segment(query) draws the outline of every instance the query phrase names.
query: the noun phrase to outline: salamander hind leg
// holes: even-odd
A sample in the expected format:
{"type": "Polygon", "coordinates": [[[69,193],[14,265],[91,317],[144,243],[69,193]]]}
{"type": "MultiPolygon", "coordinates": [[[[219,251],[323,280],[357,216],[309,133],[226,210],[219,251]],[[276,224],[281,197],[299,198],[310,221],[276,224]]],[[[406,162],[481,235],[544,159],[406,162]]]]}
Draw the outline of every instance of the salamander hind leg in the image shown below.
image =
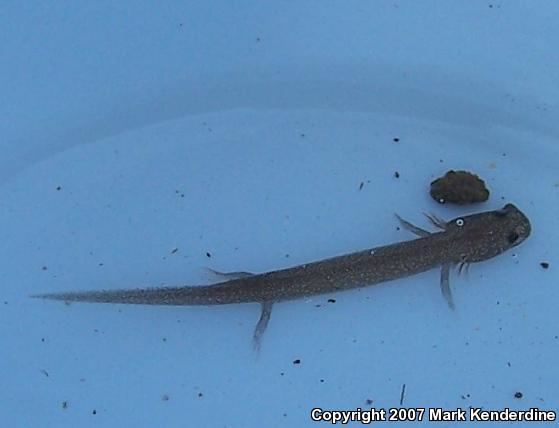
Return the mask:
{"type": "Polygon", "coordinates": [[[259,319],[255,327],[253,338],[253,342],[254,350],[258,352],[260,349],[262,337],[266,329],[269,322],[273,306],[273,302],[261,302],[261,314],[259,319]]]}
{"type": "Polygon", "coordinates": [[[450,282],[449,278],[450,274],[450,264],[446,264],[441,267],[441,276],[440,281],[441,291],[443,296],[451,309],[455,310],[455,307],[450,287],[450,282]]]}

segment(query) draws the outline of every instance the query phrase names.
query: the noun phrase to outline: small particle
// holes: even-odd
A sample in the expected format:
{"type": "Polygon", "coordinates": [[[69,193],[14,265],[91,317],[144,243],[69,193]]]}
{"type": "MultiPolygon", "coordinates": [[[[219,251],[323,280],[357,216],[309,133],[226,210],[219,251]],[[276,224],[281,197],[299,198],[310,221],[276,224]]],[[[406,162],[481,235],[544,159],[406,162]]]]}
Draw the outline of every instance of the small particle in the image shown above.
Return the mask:
{"type": "Polygon", "coordinates": [[[286,374],[284,372],[280,372],[280,376],[284,376],[286,374]]]}
{"type": "Polygon", "coordinates": [[[257,37],[256,40],[256,42],[260,42],[261,41],[260,37],[257,37]]]}
{"type": "Polygon", "coordinates": [[[97,265],[102,266],[105,264],[102,262],[101,262],[97,265]]]}
{"type": "Polygon", "coordinates": [[[45,343],[43,342],[45,342],[45,338],[43,338],[45,337],[41,338],[41,342],[45,343]]]}
{"type": "Polygon", "coordinates": [[[319,304],[315,304],[315,307],[319,308],[320,307],[323,305],[319,304]]]}
{"type": "Polygon", "coordinates": [[[42,269],[44,271],[46,271],[48,269],[47,266],[43,266],[42,269]]]}
{"type": "Polygon", "coordinates": [[[330,298],[329,300],[328,298],[328,303],[336,303],[336,300],[332,298],[330,298]]]}
{"type": "Polygon", "coordinates": [[[169,401],[169,396],[167,394],[163,394],[161,398],[162,401],[169,401]]]}
{"type": "Polygon", "coordinates": [[[178,252],[178,248],[174,248],[171,252],[171,254],[174,254],[178,252]]]}
{"type": "Polygon", "coordinates": [[[293,362],[294,365],[297,365],[301,363],[301,360],[299,359],[295,359],[293,362]]]}
{"type": "Polygon", "coordinates": [[[509,362],[507,362],[507,366],[510,367],[511,367],[511,363],[509,362]]]}
{"type": "Polygon", "coordinates": [[[543,269],[548,269],[549,267],[549,263],[547,262],[541,262],[540,265],[543,269]]]}
{"type": "Polygon", "coordinates": [[[306,134],[304,133],[302,133],[300,134],[301,138],[305,138],[306,134]]]}
{"type": "Polygon", "coordinates": [[[67,401],[63,401],[61,404],[62,409],[67,409],[69,405],[67,401]]]}
{"type": "Polygon", "coordinates": [[[515,392],[514,396],[516,399],[520,399],[523,398],[523,393],[519,391],[515,392]]]}
{"type": "Polygon", "coordinates": [[[401,177],[400,176],[399,172],[397,171],[394,172],[394,177],[397,178],[401,177]]]}
{"type": "Polygon", "coordinates": [[[396,137],[397,138],[393,138],[393,142],[399,143],[398,142],[400,141],[400,139],[396,137]]]}
{"type": "Polygon", "coordinates": [[[373,400],[369,398],[368,399],[367,398],[365,402],[367,405],[371,405],[373,404],[373,400]]]}
{"type": "Polygon", "coordinates": [[[362,181],[359,186],[359,189],[357,190],[362,190],[364,186],[364,182],[362,181]]]}
{"type": "Polygon", "coordinates": [[[56,189],[58,191],[59,191],[63,188],[61,186],[57,186],[56,189]]]}
{"type": "Polygon", "coordinates": [[[320,379],[320,382],[323,383],[324,383],[324,379],[320,379]]]}
{"type": "Polygon", "coordinates": [[[201,392],[199,392],[198,395],[199,398],[203,397],[203,393],[201,392]]]}
{"type": "Polygon", "coordinates": [[[163,342],[167,342],[167,338],[165,337],[163,337],[162,340],[163,342]]]}
{"type": "Polygon", "coordinates": [[[46,376],[44,377],[49,377],[49,373],[44,369],[41,369],[41,373],[42,373],[46,376]]]}
{"type": "Polygon", "coordinates": [[[210,252],[206,252],[206,256],[209,258],[211,258],[211,253],[210,252]]]}
{"type": "Polygon", "coordinates": [[[93,409],[92,414],[94,415],[98,414],[97,413],[96,409],[93,409]]]}
{"type": "Polygon", "coordinates": [[[285,254],[285,258],[289,258],[290,256],[290,254],[285,254]]]}

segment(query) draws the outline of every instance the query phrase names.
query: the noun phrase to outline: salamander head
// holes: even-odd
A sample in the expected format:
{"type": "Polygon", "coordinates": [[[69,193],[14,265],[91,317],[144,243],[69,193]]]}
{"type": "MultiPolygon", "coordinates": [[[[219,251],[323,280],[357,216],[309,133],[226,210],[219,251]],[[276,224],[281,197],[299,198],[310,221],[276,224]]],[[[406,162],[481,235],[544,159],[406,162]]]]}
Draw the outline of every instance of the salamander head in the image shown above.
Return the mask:
{"type": "Polygon", "coordinates": [[[514,205],[509,203],[499,210],[485,212],[453,219],[446,224],[445,230],[452,238],[455,243],[453,249],[458,259],[454,262],[479,262],[494,257],[523,242],[531,234],[531,226],[527,217],[514,205]]]}

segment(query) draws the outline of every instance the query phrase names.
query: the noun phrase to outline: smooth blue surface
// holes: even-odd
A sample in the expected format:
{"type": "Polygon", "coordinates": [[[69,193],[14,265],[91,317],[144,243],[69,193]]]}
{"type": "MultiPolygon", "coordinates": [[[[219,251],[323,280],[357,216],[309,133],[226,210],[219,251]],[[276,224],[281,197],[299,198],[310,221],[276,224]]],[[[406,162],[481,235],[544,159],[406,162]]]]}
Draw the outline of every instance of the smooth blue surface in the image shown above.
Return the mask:
{"type": "Polygon", "coordinates": [[[558,409],[557,251],[559,210],[558,141],[559,58],[556,2],[439,2],[435,1],[339,2],[59,2],[6,3],[0,16],[2,71],[0,75],[0,272],[3,288],[0,310],[1,357],[0,426],[214,427],[311,426],[311,408],[346,409],[399,406],[402,384],[406,385],[404,407],[558,409]],[[412,238],[408,232],[398,230],[394,212],[425,228],[424,210],[449,218],[468,212],[501,207],[505,202],[514,202],[533,222],[533,235],[521,246],[493,260],[471,267],[469,276],[451,277],[457,309],[451,312],[440,295],[437,271],[361,290],[276,305],[259,355],[251,350],[251,334],[259,313],[257,304],[207,308],[65,304],[28,299],[28,294],[57,291],[207,283],[215,280],[204,268],[261,272],[412,238]],[[437,205],[427,194],[429,181],[452,168],[474,170],[486,180],[493,194],[488,204],[468,209],[437,205]]]}

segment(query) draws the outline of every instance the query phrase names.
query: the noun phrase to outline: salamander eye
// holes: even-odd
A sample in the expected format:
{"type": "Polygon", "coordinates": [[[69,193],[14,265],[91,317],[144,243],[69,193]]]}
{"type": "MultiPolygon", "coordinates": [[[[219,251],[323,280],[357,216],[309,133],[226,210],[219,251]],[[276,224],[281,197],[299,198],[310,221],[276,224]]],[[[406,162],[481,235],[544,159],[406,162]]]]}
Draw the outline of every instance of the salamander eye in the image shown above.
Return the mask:
{"type": "Polygon", "coordinates": [[[512,244],[514,244],[519,238],[519,234],[515,231],[511,231],[513,232],[510,232],[507,238],[509,243],[512,244]]]}
{"type": "Polygon", "coordinates": [[[460,219],[455,220],[455,224],[459,227],[462,227],[464,224],[464,220],[462,218],[458,218],[460,219]]]}

